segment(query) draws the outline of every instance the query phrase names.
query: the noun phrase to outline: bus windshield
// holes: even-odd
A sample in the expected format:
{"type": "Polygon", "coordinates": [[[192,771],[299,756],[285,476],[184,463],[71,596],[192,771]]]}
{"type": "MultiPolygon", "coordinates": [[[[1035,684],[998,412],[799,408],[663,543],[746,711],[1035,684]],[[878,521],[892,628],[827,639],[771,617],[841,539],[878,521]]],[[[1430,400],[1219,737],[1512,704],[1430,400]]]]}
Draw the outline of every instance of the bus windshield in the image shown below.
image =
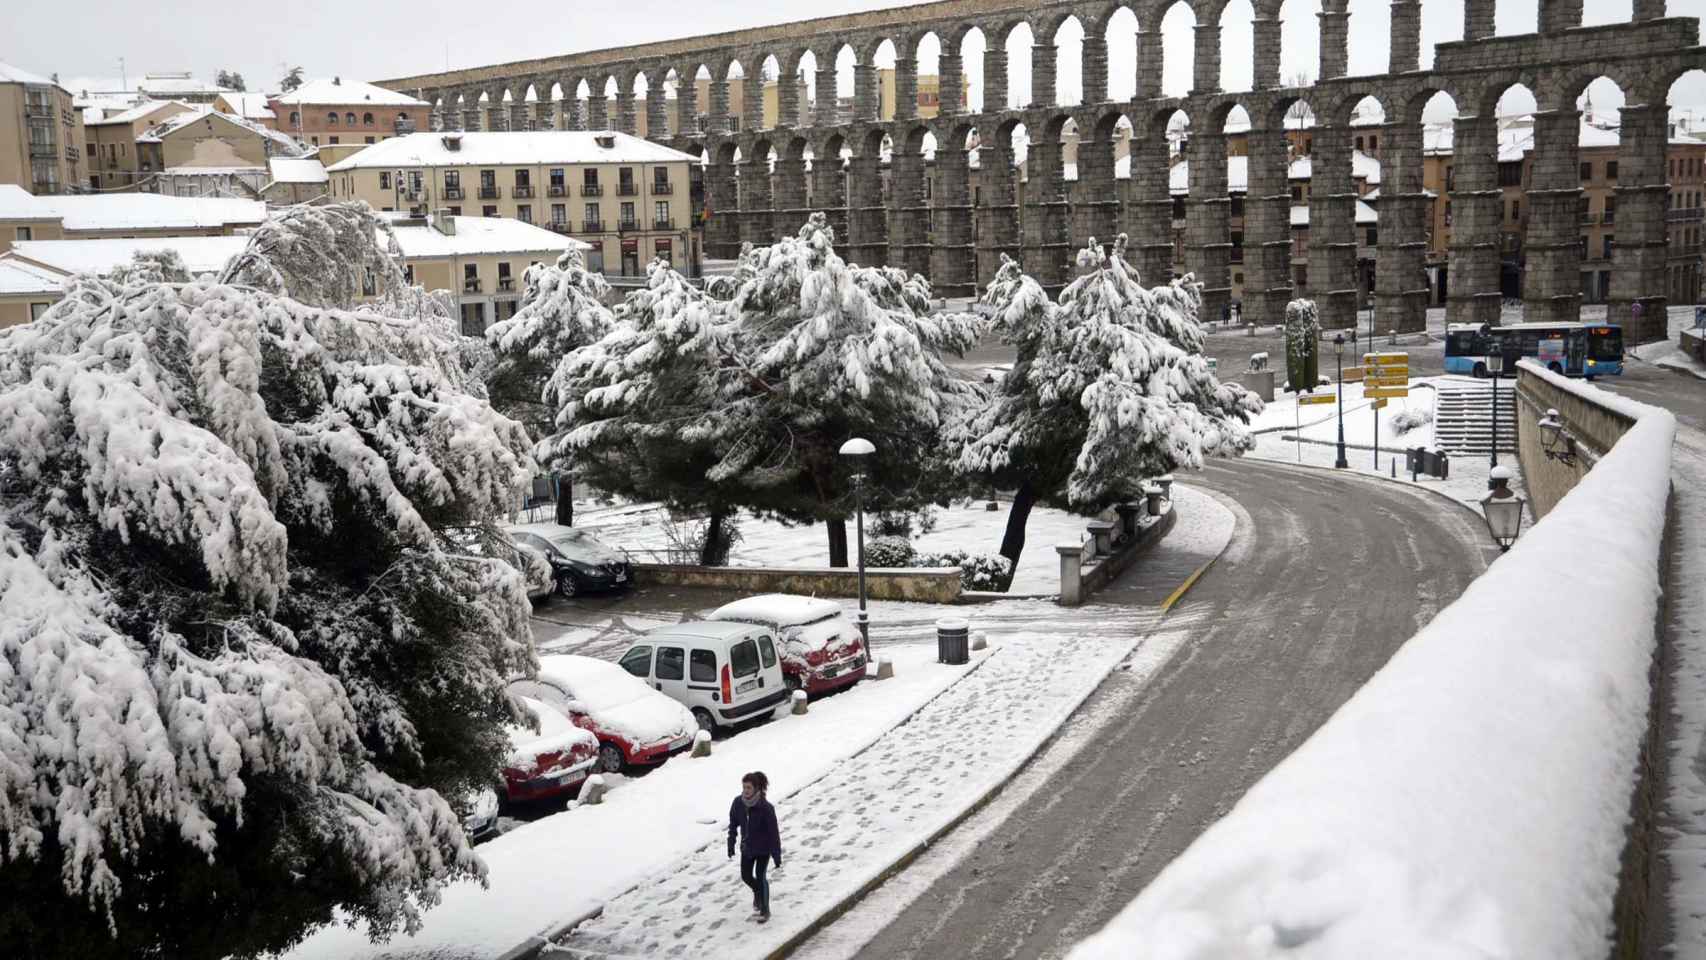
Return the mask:
{"type": "Polygon", "coordinates": [[[1620,328],[1597,327],[1591,330],[1588,342],[1589,358],[1600,361],[1621,361],[1623,356],[1622,332],[1620,328]]]}

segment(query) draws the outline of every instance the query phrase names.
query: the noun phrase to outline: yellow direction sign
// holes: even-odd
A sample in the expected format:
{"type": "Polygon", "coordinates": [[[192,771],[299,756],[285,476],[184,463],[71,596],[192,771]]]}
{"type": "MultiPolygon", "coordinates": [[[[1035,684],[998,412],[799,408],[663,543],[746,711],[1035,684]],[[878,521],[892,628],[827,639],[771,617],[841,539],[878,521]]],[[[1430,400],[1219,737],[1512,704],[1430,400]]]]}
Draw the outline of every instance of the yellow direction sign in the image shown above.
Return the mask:
{"type": "Polygon", "coordinates": [[[1333,404],[1337,398],[1332,395],[1303,395],[1298,398],[1298,403],[1304,405],[1333,404]]]}
{"type": "Polygon", "coordinates": [[[1383,376],[1381,377],[1366,377],[1363,382],[1366,388],[1408,387],[1408,378],[1403,376],[1383,376]]]}
{"type": "Polygon", "coordinates": [[[1382,388],[1378,389],[1365,389],[1364,394],[1364,398],[1402,398],[1407,397],[1409,392],[1407,388],[1382,388]]]}
{"type": "Polygon", "coordinates": [[[1408,367],[1408,353],[1377,353],[1365,354],[1363,358],[1364,366],[1377,366],[1381,367],[1400,366],[1408,367]]]}
{"type": "Polygon", "coordinates": [[[1376,409],[1378,409],[1386,407],[1388,403],[1388,399],[1378,399],[1373,402],[1372,406],[1376,409]]]}

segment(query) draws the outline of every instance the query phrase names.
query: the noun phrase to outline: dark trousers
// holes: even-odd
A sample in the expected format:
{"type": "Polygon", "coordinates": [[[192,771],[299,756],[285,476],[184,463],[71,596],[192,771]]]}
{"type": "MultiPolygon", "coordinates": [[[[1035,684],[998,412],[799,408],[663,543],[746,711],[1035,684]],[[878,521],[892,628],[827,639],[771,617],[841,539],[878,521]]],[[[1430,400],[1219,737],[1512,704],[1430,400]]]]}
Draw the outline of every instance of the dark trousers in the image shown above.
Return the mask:
{"type": "Polygon", "coordinates": [[[754,856],[743,852],[741,858],[741,873],[743,882],[753,890],[755,907],[765,914],[769,913],[769,897],[770,889],[766,874],[769,859],[768,855],[754,856]]]}

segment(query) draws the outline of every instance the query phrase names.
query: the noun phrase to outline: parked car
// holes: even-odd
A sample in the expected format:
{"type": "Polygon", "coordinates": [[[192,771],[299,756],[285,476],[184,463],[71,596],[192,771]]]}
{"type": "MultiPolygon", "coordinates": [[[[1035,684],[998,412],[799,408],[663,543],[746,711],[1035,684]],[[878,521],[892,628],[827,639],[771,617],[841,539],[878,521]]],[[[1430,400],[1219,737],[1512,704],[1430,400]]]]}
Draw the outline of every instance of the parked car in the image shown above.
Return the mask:
{"type": "MultiPolygon", "coordinates": [[[[497,555],[520,571],[524,578],[529,599],[536,603],[552,595],[557,589],[552,567],[543,551],[511,540],[494,545],[497,555]]],[[[450,533],[455,552],[472,557],[484,557],[489,551],[476,530],[466,529],[450,533]]]]}
{"type": "Polygon", "coordinates": [[[574,725],[565,714],[537,699],[522,695],[519,703],[539,721],[539,731],[522,726],[512,726],[507,728],[512,748],[504,767],[505,800],[513,803],[539,800],[574,794],[592,772],[598,761],[598,741],[592,734],[574,725]]]}
{"type": "Polygon", "coordinates": [[[537,552],[549,562],[556,592],[559,596],[572,597],[585,593],[626,589],[633,582],[631,565],[626,555],[609,547],[582,529],[546,523],[508,527],[508,533],[517,545],[537,552]]]}
{"type": "Polygon", "coordinates": [[[464,834],[471,843],[496,835],[500,808],[500,802],[495,790],[487,788],[472,792],[465,800],[469,811],[463,818],[464,834]]]}
{"type": "Polygon", "coordinates": [[[714,733],[726,725],[766,718],[788,707],[789,690],[782,675],[774,634],[769,628],[738,622],[699,621],[662,626],[647,632],[642,640],[629,648],[619,661],[622,668],[690,709],[702,730],[714,733]]]}
{"type": "Polygon", "coordinates": [[[512,681],[510,693],[540,700],[567,716],[572,724],[592,734],[598,743],[599,767],[606,772],[618,772],[626,766],[647,766],[661,763],[671,755],[690,747],[698,722],[687,708],[610,662],[578,655],[553,655],[541,657],[537,678],[512,681]]]}
{"type": "Polygon", "coordinates": [[[788,594],[765,594],[728,603],[710,613],[709,619],[758,625],[770,628],[780,639],[783,678],[791,689],[803,689],[815,696],[855,684],[866,675],[868,655],[857,625],[847,617],[841,605],[832,600],[788,594]]]}

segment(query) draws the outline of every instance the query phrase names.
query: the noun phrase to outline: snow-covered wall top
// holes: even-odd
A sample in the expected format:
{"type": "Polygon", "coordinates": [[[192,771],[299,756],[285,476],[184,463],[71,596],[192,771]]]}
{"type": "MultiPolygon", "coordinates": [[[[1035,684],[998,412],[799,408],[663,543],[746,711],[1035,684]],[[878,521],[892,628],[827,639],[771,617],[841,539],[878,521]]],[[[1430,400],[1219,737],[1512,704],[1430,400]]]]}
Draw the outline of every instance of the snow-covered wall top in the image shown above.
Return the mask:
{"type": "MultiPolygon", "coordinates": [[[[1638,421],[1572,492],[1396,655],[1312,737],[1252,788],[1227,817],[1212,826],[1100,933],[1074,950],[1073,960],[1143,956],[1160,960],[1263,957],[1362,958],[1378,956],[1600,958],[1606,956],[1641,738],[1646,726],[1674,420],[1669,412],[1633,405],[1638,421]]],[[[1618,398],[1573,382],[1570,388],[1611,406],[1618,398]]]]}

